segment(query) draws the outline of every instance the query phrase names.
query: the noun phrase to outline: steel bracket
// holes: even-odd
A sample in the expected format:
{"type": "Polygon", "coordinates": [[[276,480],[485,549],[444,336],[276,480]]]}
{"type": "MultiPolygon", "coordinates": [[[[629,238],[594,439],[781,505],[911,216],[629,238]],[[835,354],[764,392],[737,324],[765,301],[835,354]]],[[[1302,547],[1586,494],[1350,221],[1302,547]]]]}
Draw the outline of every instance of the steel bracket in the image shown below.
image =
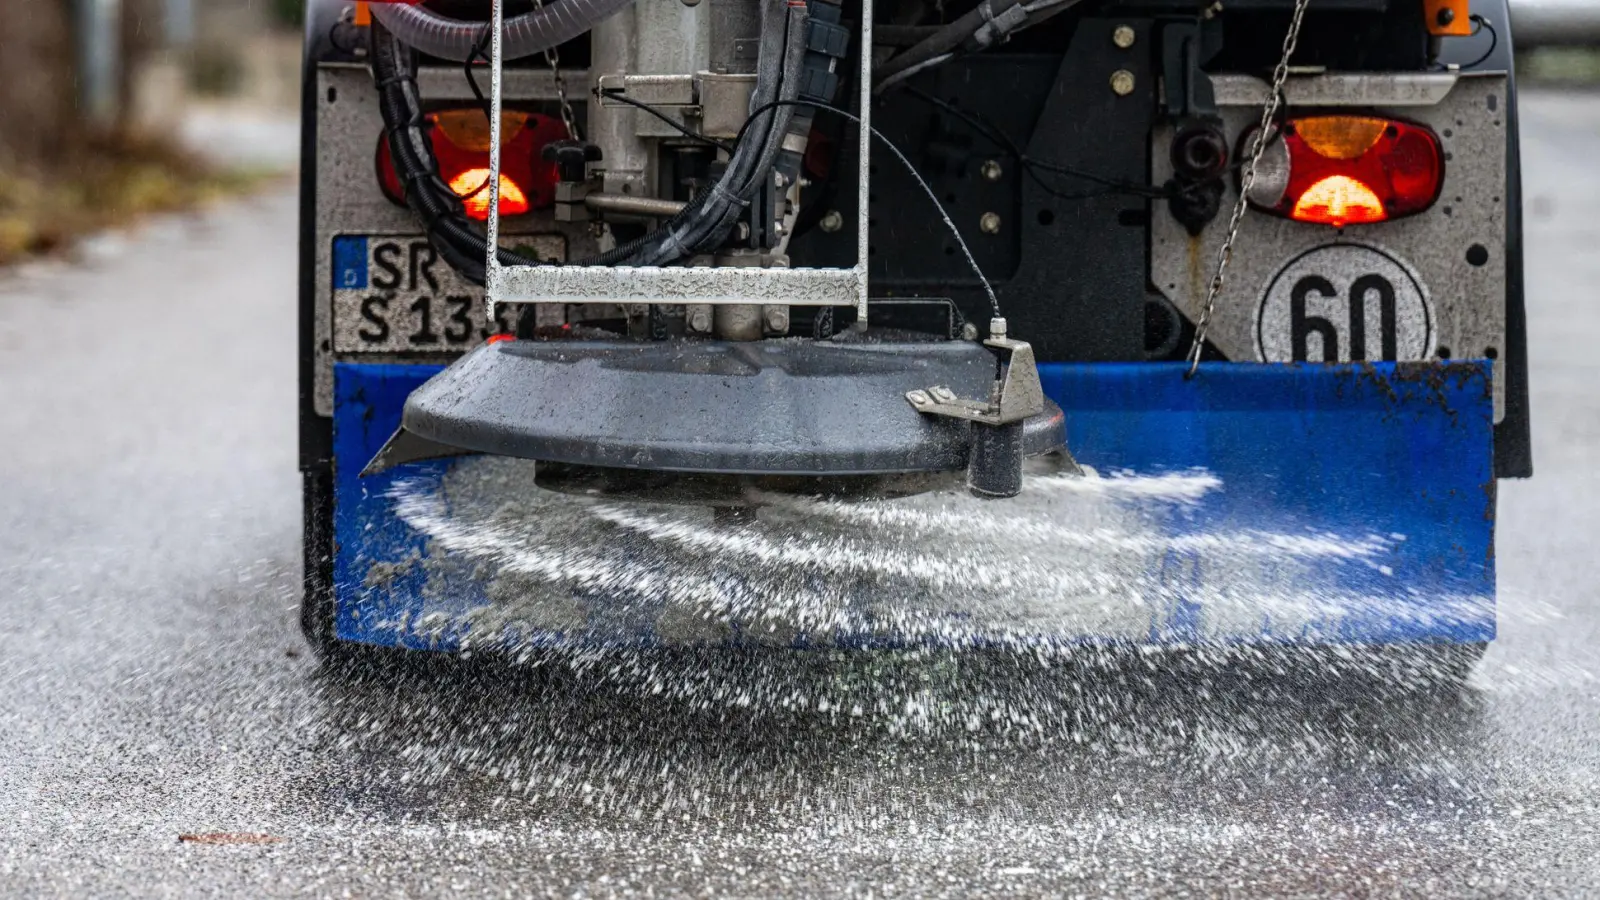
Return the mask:
{"type": "Polygon", "coordinates": [[[906,399],[921,413],[968,420],[986,425],[997,426],[1019,422],[1043,412],[1045,408],[1044,395],[1031,344],[999,335],[984,341],[984,345],[995,351],[1000,358],[1001,371],[995,382],[990,398],[984,401],[962,399],[947,387],[939,386],[907,392],[906,399]]]}

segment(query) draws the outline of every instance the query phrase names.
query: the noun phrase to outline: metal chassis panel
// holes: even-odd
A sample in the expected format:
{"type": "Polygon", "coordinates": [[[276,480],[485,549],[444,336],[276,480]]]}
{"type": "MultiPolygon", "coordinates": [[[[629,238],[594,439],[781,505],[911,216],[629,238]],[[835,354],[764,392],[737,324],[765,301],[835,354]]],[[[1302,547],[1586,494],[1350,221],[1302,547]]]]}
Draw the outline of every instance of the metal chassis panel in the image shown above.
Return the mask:
{"type": "MultiPolygon", "coordinates": [[[[302,240],[310,240],[312,324],[314,333],[309,343],[313,354],[312,395],[317,413],[332,415],[332,367],[335,360],[331,245],[340,234],[421,234],[413,213],[385,199],[376,185],[372,158],[375,142],[382,126],[371,76],[364,66],[336,62],[309,66],[304,129],[317,138],[302,163],[302,182],[317,198],[302,226],[302,240]]],[[[465,101],[474,99],[458,70],[432,67],[419,71],[419,85],[427,101],[465,101]]],[[[546,70],[511,70],[505,79],[508,95],[519,100],[548,100],[556,97],[552,75],[546,70]]],[[[570,254],[586,255],[594,245],[585,223],[558,223],[541,213],[507,231],[562,232],[567,238],[570,254]]],[[[581,69],[568,74],[575,80],[589,77],[581,69]]]]}
{"type": "MultiPolygon", "coordinates": [[[[1503,72],[1469,76],[1452,73],[1335,73],[1290,81],[1284,89],[1291,111],[1331,106],[1368,108],[1431,125],[1444,141],[1447,162],[1443,193],[1433,211],[1397,221],[1336,230],[1252,213],[1243,220],[1229,271],[1228,285],[1217,301],[1209,333],[1212,343],[1231,361],[1259,360],[1254,334],[1263,296],[1283,262],[1319,246],[1341,243],[1372,247],[1417,268],[1433,307],[1435,338],[1428,357],[1441,347],[1461,358],[1479,358],[1492,351],[1496,366],[1497,418],[1504,415],[1508,217],[1507,174],[1508,82],[1503,72]],[[1487,264],[1475,267],[1464,260],[1468,246],[1482,245],[1489,251],[1487,264]]],[[[1195,239],[1158,203],[1151,226],[1151,280],[1191,321],[1198,320],[1228,219],[1224,214],[1195,239]]],[[[1250,76],[1220,75],[1212,79],[1230,143],[1255,124],[1267,92],[1266,84],[1250,76]]],[[[1156,184],[1172,176],[1166,149],[1174,132],[1169,125],[1152,133],[1156,184]]],[[[1237,186],[1229,182],[1223,200],[1224,211],[1233,208],[1237,186]]]]}

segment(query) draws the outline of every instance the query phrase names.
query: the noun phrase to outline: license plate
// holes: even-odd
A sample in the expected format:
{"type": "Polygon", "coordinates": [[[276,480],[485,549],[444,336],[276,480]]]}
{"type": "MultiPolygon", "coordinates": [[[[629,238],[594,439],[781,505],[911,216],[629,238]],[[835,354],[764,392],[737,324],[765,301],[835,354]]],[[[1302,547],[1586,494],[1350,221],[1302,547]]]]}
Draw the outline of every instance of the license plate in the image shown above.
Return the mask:
{"type": "MultiPolygon", "coordinates": [[[[332,255],[333,335],[335,353],[431,353],[464,351],[493,334],[508,332],[514,329],[514,311],[502,305],[493,324],[487,318],[483,289],[458,275],[423,237],[414,235],[344,235],[334,238],[332,255]]],[[[566,257],[565,239],[562,235],[519,236],[517,250],[557,263],[566,257]]]]}

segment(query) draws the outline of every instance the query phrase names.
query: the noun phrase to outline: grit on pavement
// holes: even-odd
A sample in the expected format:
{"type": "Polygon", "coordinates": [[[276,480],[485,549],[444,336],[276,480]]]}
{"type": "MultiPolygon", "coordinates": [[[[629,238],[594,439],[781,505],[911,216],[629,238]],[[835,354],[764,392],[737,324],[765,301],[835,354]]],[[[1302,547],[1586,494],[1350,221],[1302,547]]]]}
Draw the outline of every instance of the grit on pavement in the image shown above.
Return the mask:
{"type": "MultiPolygon", "coordinates": [[[[1600,893],[1600,553],[1600,369],[1593,349],[1600,338],[1599,95],[1530,92],[1523,102],[1536,479],[1502,484],[1499,513],[1501,635],[1459,698],[1331,696],[1256,685],[1222,692],[1114,678],[1070,707],[1045,703],[1051,682],[1000,666],[950,686],[952,704],[980,695],[1010,711],[1013,727],[968,730],[798,715],[754,705],[686,705],[621,687],[542,689],[539,679],[478,672],[351,679],[321,672],[297,635],[300,485],[296,467],[295,199],[286,191],[191,218],[164,220],[79,263],[38,266],[0,279],[0,873],[3,896],[224,895],[400,896],[471,895],[1199,895],[1556,896],[1600,893]],[[269,843],[218,845],[179,842],[181,833],[263,834],[269,843]]],[[[823,671],[750,671],[751,679],[859,677],[823,671]]]]}

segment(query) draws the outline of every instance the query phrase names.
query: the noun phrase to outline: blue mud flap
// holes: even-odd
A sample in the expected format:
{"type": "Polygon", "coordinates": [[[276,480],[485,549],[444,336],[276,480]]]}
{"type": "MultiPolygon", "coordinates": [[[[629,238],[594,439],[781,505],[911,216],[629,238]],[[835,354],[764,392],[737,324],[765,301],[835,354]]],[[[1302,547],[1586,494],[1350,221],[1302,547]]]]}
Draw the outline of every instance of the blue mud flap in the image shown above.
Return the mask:
{"type": "Polygon", "coordinates": [[[335,369],[336,623],[340,639],[421,649],[538,644],[776,643],[791,646],[888,646],[1009,642],[1266,643],[1480,642],[1494,638],[1494,478],[1488,362],[1334,365],[1208,364],[1187,380],[1181,364],[1052,364],[1040,366],[1045,390],[1066,412],[1070,447],[1095,474],[1081,480],[1049,473],[1032,479],[1018,500],[976,501],[955,486],[941,494],[870,504],[777,497],[755,526],[728,529],[708,509],[629,503],[534,489],[528,462],[483,456],[418,462],[362,479],[358,473],[398,425],[405,396],[438,371],[436,366],[340,363],[335,369]]]}

